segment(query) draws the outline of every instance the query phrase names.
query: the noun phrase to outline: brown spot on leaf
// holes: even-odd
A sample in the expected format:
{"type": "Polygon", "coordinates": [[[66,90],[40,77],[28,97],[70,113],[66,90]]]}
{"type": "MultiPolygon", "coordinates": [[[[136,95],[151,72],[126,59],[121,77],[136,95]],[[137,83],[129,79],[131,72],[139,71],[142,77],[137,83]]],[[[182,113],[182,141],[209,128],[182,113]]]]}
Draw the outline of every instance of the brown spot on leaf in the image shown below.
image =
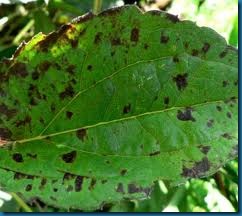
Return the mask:
{"type": "Polygon", "coordinates": [[[125,105],[123,109],[123,114],[126,114],[130,112],[131,110],[131,104],[130,103],[126,105],[125,105]]]}
{"type": "Polygon", "coordinates": [[[132,183],[128,185],[128,193],[136,193],[140,192],[140,188],[135,185],[135,184],[132,183]]]}
{"type": "Polygon", "coordinates": [[[39,190],[43,190],[45,185],[47,184],[47,179],[46,178],[42,178],[39,188],[39,190]]]}
{"type": "Polygon", "coordinates": [[[72,48],[76,48],[78,45],[78,39],[74,40],[72,39],[70,40],[72,48]]]}
{"type": "Polygon", "coordinates": [[[205,53],[207,53],[210,48],[210,44],[206,42],[205,42],[202,48],[202,51],[205,53]]]}
{"type": "Polygon", "coordinates": [[[76,157],[77,153],[76,151],[72,151],[68,153],[62,155],[62,160],[67,163],[73,163],[76,157]]]}
{"type": "Polygon", "coordinates": [[[87,134],[87,130],[83,128],[84,129],[81,129],[77,130],[76,134],[79,139],[83,141],[84,141],[85,137],[86,139],[87,134]]]}
{"type": "Polygon", "coordinates": [[[19,120],[15,123],[16,125],[16,127],[25,126],[26,124],[30,124],[31,122],[31,117],[30,116],[26,116],[23,120],[19,120]]]}
{"type": "Polygon", "coordinates": [[[211,118],[209,121],[208,119],[207,126],[210,128],[213,126],[214,122],[213,118],[212,120],[211,118]]]}
{"type": "Polygon", "coordinates": [[[28,74],[28,72],[25,64],[18,62],[14,64],[10,69],[10,74],[11,74],[18,77],[25,78],[28,74]]]}
{"type": "Polygon", "coordinates": [[[39,72],[35,71],[34,71],[31,76],[32,76],[33,81],[34,80],[37,80],[39,77],[39,72]]]}
{"type": "Polygon", "coordinates": [[[178,63],[179,62],[179,58],[176,56],[173,57],[173,62],[178,63]]]}
{"type": "Polygon", "coordinates": [[[118,185],[116,191],[116,192],[120,193],[124,193],[124,188],[122,183],[118,183],[118,185]]]}
{"type": "Polygon", "coordinates": [[[226,87],[228,85],[228,81],[223,81],[222,84],[223,87],[226,87]]]}
{"type": "Polygon", "coordinates": [[[65,181],[67,181],[71,180],[75,178],[75,175],[74,175],[70,173],[65,173],[63,177],[63,184],[64,182],[65,181]]]}
{"type": "Polygon", "coordinates": [[[218,57],[223,58],[227,55],[228,51],[226,50],[225,50],[218,55],[220,56],[218,57]]]}
{"type": "Polygon", "coordinates": [[[190,121],[195,122],[195,120],[193,116],[192,115],[192,109],[188,107],[189,108],[185,108],[185,110],[183,112],[179,110],[178,110],[177,114],[177,118],[182,121],[190,121]]]}
{"type": "Polygon", "coordinates": [[[195,178],[203,176],[205,173],[205,172],[209,171],[210,167],[210,164],[207,157],[205,157],[200,161],[195,163],[195,165],[191,168],[187,168],[183,166],[183,169],[182,176],[191,178],[195,178]]]}
{"type": "Polygon", "coordinates": [[[216,108],[219,112],[222,111],[222,107],[218,105],[217,104],[216,108]]]}
{"type": "Polygon", "coordinates": [[[96,182],[96,180],[97,179],[93,178],[92,177],[91,182],[88,188],[89,190],[93,190],[95,186],[96,182]]]}
{"type": "Polygon", "coordinates": [[[137,28],[133,28],[131,31],[130,40],[134,42],[138,42],[139,38],[139,29],[137,28]]]}
{"type": "Polygon", "coordinates": [[[20,163],[24,161],[22,156],[23,155],[19,153],[15,153],[12,155],[12,159],[18,163],[20,163]]]}
{"type": "Polygon", "coordinates": [[[96,33],[94,41],[95,44],[99,44],[101,42],[101,38],[103,34],[102,32],[97,32],[99,33],[96,33]]]}
{"type": "Polygon", "coordinates": [[[75,65],[69,65],[66,70],[69,74],[73,75],[74,73],[75,65]]]}
{"type": "Polygon", "coordinates": [[[232,138],[232,137],[229,133],[226,133],[222,134],[222,137],[226,139],[231,140],[232,138]]]}
{"type": "Polygon", "coordinates": [[[68,185],[67,189],[65,190],[68,192],[74,191],[72,190],[74,189],[72,185],[68,185]]]}
{"type": "Polygon", "coordinates": [[[108,181],[105,179],[100,181],[102,182],[100,183],[104,184],[108,181]]]}
{"type": "Polygon", "coordinates": [[[122,169],[120,172],[120,173],[123,177],[127,172],[127,169],[122,169]]]}
{"type": "Polygon", "coordinates": [[[88,65],[87,68],[90,72],[92,69],[92,65],[88,65]]]}
{"type": "Polygon", "coordinates": [[[200,145],[199,148],[203,154],[207,154],[210,150],[211,147],[209,146],[204,146],[200,145]]]}
{"type": "Polygon", "coordinates": [[[29,153],[28,153],[25,155],[33,159],[37,159],[37,154],[29,153]]]}
{"type": "Polygon", "coordinates": [[[161,41],[159,42],[164,44],[168,42],[169,41],[169,37],[165,35],[164,36],[164,32],[161,32],[160,40],[161,41]]]}
{"type": "Polygon", "coordinates": [[[3,115],[5,115],[6,116],[8,120],[15,116],[17,114],[17,110],[16,109],[12,109],[8,108],[5,104],[1,104],[0,107],[0,116],[3,115]]]}
{"type": "Polygon", "coordinates": [[[70,85],[68,85],[65,89],[64,91],[59,94],[60,99],[62,99],[62,100],[66,98],[67,97],[73,97],[75,92],[74,91],[73,87],[70,85]]]}
{"type": "Polygon", "coordinates": [[[15,172],[14,177],[15,180],[26,179],[34,179],[35,177],[36,176],[21,173],[19,172],[15,172]]]}
{"type": "Polygon", "coordinates": [[[26,192],[27,190],[27,192],[32,190],[32,185],[30,184],[28,184],[25,189],[26,192]]]}
{"type": "Polygon", "coordinates": [[[38,67],[39,68],[42,73],[43,71],[43,73],[47,71],[51,65],[51,62],[50,62],[46,60],[47,61],[43,61],[38,67]]]}
{"type": "Polygon", "coordinates": [[[9,129],[5,128],[0,128],[0,138],[3,140],[9,140],[11,138],[12,134],[12,133],[9,129]]]}
{"type": "Polygon", "coordinates": [[[114,46],[121,45],[121,41],[120,38],[112,38],[111,40],[111,44],[114,46]]]}
{"type": "Polygon", "coordinates": [[[228,113],[226,114],[228,118],[232,119],[230,118],[232,118],[232,114],[230,112],[226,112],[228,113]]]}
{"type": "Polygon", "coordinates": [[[77,176],[75,180],[75,190],[76,192],[80,192],[82,189],[82,185],[84,177],[82,176],[77,176]]]}
{"type": "Polygon", "coordinates": [[[66,111],[66,117],[69,119],[71,119],[73,115],[73,113],[69,111],[66,111]]]}
{"type": "Polygon", "coordinates": [[[146,51],[149,47],[149,45],[148,44],[144,44],[144,48],[146,51]]]}
{"type": "Polygon", "coordinates": [[[155,156],[160,154],[160,151],[155,151],[157,152],[153,152],[148,155],[150,156],[155,156]]]}
{"type": "Polygon", "coordinates": [[[164,104],[167,106],[169,103],[169,97],[164,97],[164,104]]]}
{"type": "Polygon", "coordinates": [[[182,74],[179,74],[175,77],[173,77],[173,81],[176,82],[177,87],[179,91],[184,90],[188,84],[187,81],[188,74],[186,73],[182,74]]]}
{"type": "Polygon", "coordinates": [[[192,56],[198,56],[199,52],[198,50],[194,49],[192,51],[192,56]]]}

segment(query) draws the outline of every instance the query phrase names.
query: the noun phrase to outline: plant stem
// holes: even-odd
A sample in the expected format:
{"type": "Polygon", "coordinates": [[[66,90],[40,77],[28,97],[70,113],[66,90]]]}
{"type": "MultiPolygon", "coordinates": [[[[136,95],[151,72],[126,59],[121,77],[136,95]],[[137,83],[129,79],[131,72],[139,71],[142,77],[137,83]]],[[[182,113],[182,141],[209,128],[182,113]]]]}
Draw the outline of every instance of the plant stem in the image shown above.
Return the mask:
{"type": "Polygon", "coordinates": [[[22,209],[26,212],[33,212],[31,208],[15,193],[12,192],[10,193],[11,195],[16,201],[22,209]]]}
{"type": "Polygon", "coordinates": [[[94,0],[93,7],[93,12],[94,14],[98,14],[101,10],[102,6],[102,0],[94,0]]]}

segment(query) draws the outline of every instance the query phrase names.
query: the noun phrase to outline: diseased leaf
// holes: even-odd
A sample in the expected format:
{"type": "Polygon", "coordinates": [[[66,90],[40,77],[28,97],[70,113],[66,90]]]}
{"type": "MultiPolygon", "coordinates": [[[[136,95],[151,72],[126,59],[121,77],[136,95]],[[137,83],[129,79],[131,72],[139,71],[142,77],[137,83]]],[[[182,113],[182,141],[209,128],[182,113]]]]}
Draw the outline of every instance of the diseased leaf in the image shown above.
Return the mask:
{"type": "Polygon", "coordinates": [[[11,59],[3,62],[0,68],[0,134],[2,141],[0,151],[0,180],[3,190],[17,192],[28,200],[37,198],[51,205],[66,208],[76,208],[86,210],[96,209],[108,202],[118,201],[125,198],[136,199],[148,197],[154,181],[161,179],[174,184],[179,184],[190,178],[207,176],[215,172],[229,160],[237,156],[238,137],[237,110],[238,87],[237,50],[227,45],[224,39],[211,29],[198,27],[190,21],[179,21],[175,16],[161,12],[155,11],[142,14],[134,5],[107,10],[96,16],[90,14],[74,19],[72,23],[62,26],[60,30],[47,35],[38,34],[26,45],[22,44],[11,59]]]}

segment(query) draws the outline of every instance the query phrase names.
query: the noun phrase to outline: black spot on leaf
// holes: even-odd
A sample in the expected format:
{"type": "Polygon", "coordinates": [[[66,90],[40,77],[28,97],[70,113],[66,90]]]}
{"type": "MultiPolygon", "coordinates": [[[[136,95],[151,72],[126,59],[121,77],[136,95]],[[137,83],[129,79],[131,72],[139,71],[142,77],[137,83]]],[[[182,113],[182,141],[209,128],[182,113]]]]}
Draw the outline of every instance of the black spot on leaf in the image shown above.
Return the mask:
{"type": "Polygon", "coordinates": [[[210,166],[210,164],[207,157],[205,157],[200,161],[195,163],[195,165],[191,168],[187,168],[183,166],[183,169],[182,176],[191,178],[195,178],[203,176],[208,170],[209,172],[210,166]]]}
{"type": "Polygon", "coordinates": [[[204,146],[200,145],[199,148],[200,149],[202,153],[206,155],[210,150],[211,147],[209,146],[204,146]]]}
{"type": "Polygon", "coordinates": [[[131,110],[131,104],[130,103],[126,105],[125,105],[123,109],[123,114],[126,114],[130,112],[131,110]]]}
{"type": "Polygon", "coordinates": [[[198,50],[194,49],[192,51],[192,56],[198,56],[199,52],[198,50]]]}
{"type": "Polygon", "coordinates": [[[139,29],[137,28],[133,28],[131,32],[130,39],[130,40],[134,42],[138,42],[139,38],[139,29]]]}
{"type": "Polygon", "coordinates": [[[231,140],[232,138],[232,137],[229,133],[226,133],[222,134],[222,137],[226,139],[231,140]]]}
{"type": "Polygon", "coordinates": [[[59,94],[60,99],[62,99],[62,100],[66,98],[67,97],[73,97],[75,92],[74,91],[73,87],[70,85],[68,85],[65,89],[64,91],[59,94]]]}
{"type": "Polygon", "coordinates": [[[87,68],[90,72],[92,69],[92,65],[88,65],[87,68]]]}
{"type": "Polygon", "coordinates": [[[182,74],[179,74],[175,77],[173,77],[173,81],[176,82],[177,87],[179,91],[184,90],[188,84],[187,81],[188,74],[186,73],[182,74]]]}
{"type": "Polygon", "coordinates": [[[19,120],[15,123],[16,125],[16,127],[25,126],[26,124],[30,124],[31,122],[31,117],[30,116],[26,116],[23,120],[19,120]]]}
{"type": "Polygon", "coordinates": [[[103,33],[99,32],[95,35],[94,43],[97,44],[99,44],[101,42],[101,38],[103,33]]]}
{"type": "Polygon", "coordinates": [[[189,108],[185,108],[185,110],[183,112],[179,110],[178,110],[177,114],[177,118],[182,121],[190,121],[195,122],[195,120],[193,116],[192,115],[192,109],[188,107],[189,108]]]}
{"type": "Polygon", "coordinates": [[[228,113],[226,114],[228,118],[232,118],[232,114],[230,112],[226,112],[228,113]]]}
{"type": "Polygon", "coordinates": [[[207,53],[210,48],[210,44],[206,42],[205,42],[202,48],[202,51],[205,53],[207,53]]]}
{"type": "Polygon", "coordinates": [[[216,108],[219,112],[222,111],[222,107],[218,105],[217,104],[216,108]]]}
{"type": "Polygon", "coordinates": [[[28,184],[25,189],[26,192],[27,190],[27,192],[32,190],[32,185],[30,184],[28,184]]]}
{"type": "Polygon", "coordinates": [[[166,44],[169,40],[169,37],[165,35],[163,31],[161,33],[160,39],[160,43],[166,44]]]}
{"type": "Polygon", "coordinates": [[[126,169],[122,169],[120,172],[120,173],[123,177],[127,172],[127,170],[126,169]]]}
{"type": "Polygon", "coordinates": [[[213,118],[212,120],[211,118],[209,121],[208,119],[207,126],[210,128],[213,126],[214,122],[213,118]]]}
{"type": "Polygon", "coordinates": [[[118,185],[116,191],[116,192],[120,193],[124,193],[124,188],[122,183],[118,183],[118,185]]]}
{"type": "Polygon", "coordinates": [[[31,76],[32,76],[33,81],[34,80],[37,80],[39,77],[39,72],[35,71],[34,71],[31,76]]]}
{"type": "Polygon", "coordinates": [[[71,119],[73,115],[73,113],[69,111],[66,111],[66,117],[69,119],[71,119]]]}
{"type": "Polygon", "coordinates": [[[67,163],[73,163],[76,157],[77,153],[76,151],[72,151],[68,153],[62,155],[62,160],[67,163]]]}
{"type": "Polygon", "coordinates": [[[157,152],[153,152],[148,155],[150,156],[155,156],[160,154],[160,151],[155,151],[157,152]]]}
{"type": "Polygon", "coordinates": [[[10,139],[12,135],[12,133],[9,129],[5,128],[0,128],[0,138],[3,140],[10,140],[10,139]]]}
{"type": "Polygon", "coordinates": [[[75,180],[75,190],[76,192],[80,192],[82,190],[82,186],[84,177],[82,176],[77,176],[75,180]]]}
{"type": "Polygon", "coordinates": [[[87,136],[87,130],[83,128],[84,129],[81,129],[77,130],[76,134],[78,138],[79,139],[83,141],[84,141],[84,140],[87,136]]]}
{"type": "Polygon", "coordinates": [[[47,61],[43,61],[38,67],[41,72],[44,73],[48,70],[51,65],[51,62],[47,61]]]}
{"type": "Polygon", "coordinates": [[[228,85],[228,81],[223,81],[222,84],[223,87],[226,87],[228,85]]]}
{"type": "Polygon", "coordinates": [[[25,78],[28,74],[28,72],[25,64],[18,62],[14,64],[10,69],[10,74],[11,74],[18,77],[25,78]]]}
{"type": "Polygon", "coordinates": [[[135,184],[132,183],[128,185],[128,193],[136,193],[140,192],[140,188],[135,185],[135,184]]]}
{"type": "Polygon", "coordinates": [[[73,75],[74,73],[75,65],[69,65],[66,70],[69,74],[73,75]]]}
{"type": "Polygon", "coordinates": [[[88,188],[89,190],[93,190],[96,184],[96,180],[97,179],[93,178],[92,177],[91,182],[88,188]]]}
{"type": "Polygon", "coordinates": [[[68,181],[75,178],[75,175],[74,175],[70,173],[65,173],[63,177],[63,184],[64,182],[64,181],[68,181]]]}
{"type": "Polygon", "coordinates": [[[24,161],[22,155],[23,154],[18,153],[14,153],[12,156],[13,160],[17,162],[18,163],[20,163],[24,161]]]}
{"type": "Polygon", "coordinates": [[[0,106],[0,116],[3,115],[5,115],[8,120],[15,116],[17,114],[17,110],[16,109],[12,109],[8,108],[5,104],[2,103],[0,106]]]}
{"type": "Polygon", "coordinates": [[[173,57],[173,62],[178,63],[179,62],[179,58],[176,56],[173,57]]]}
{"type": "Polygon", "coordinates": [[[169,97],[164,97],[164,104],[167,106],[169,103],[169,97]]]}
{"type": "Polygon", "coordinates": [[[111,40],[111,44],[114,46],[121,45],[121,41],[120,38],[112,38],[111,40]]]}

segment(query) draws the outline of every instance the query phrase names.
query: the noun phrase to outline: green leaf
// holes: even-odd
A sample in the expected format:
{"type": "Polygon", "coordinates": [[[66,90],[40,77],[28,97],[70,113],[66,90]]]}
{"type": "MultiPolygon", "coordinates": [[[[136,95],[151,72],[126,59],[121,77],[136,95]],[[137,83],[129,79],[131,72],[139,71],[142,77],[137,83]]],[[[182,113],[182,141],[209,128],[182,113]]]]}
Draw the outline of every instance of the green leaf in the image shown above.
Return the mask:
{"type": "Polygon", "coordinates": [[[89,210],[101,207],[105,203],[118,201],[124,199],[141,199],[149,196],[154,181],[160,179],[173,184],[179,184],[190,178],[206,176],[214,173],[229,160],[237,156],[238,133],[237,128],[237,110],[238,87],[237,50],[227,45],[224,39],[214,31],[208,28],[200,28],[190,21],[180,21],[173,15],[155,11],[143,14],[134,6],[126,6],[105,11],[97,16],[90,14],[77,18],[70,24],[64,26],[58,31],[48,35],[38,34],[28,44],[20,46],[11,60],[3,62],[0,68],[1,79],[0,84],[0,134],[2,141],[0,151],[0,180],[3,190],[17,192],[27,200],[36,197],[50,205],[66,208],[74,208],[89,210]]]}

